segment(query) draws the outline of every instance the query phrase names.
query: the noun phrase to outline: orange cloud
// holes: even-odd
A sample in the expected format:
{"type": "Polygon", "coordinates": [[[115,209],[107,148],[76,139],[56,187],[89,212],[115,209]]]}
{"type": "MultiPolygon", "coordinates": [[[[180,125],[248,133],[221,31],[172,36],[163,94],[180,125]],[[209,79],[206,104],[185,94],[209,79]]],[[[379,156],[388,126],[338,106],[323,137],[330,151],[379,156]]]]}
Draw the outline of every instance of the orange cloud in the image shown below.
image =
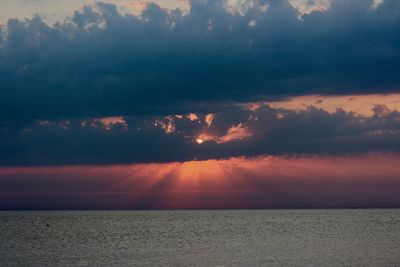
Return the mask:
{"type": "Polygon", "coordinates": [[[208,126],[209,127],[210,127],[213,121],[214,117],[214,115],[210,113],[211,114],[207,114],[205,117],[205,121],[208,126]]]}
{"type": "Polygon", "coordinates": [[[219,143],[224,143],[236,140],[241,140],[247,138],[251,136],[251,134],[247,128],[242,125],[242,123],[237,124],[239,125],[234,125],[230,128],[228,129],[227,134],[223,136],[218,139],[219,143]]]}
{"type": "Polygon", "coordinates": [[[187,115],[186,114],[186,118],[187,118],[192,121],[196,121],[199,120],[198,116],[196,114],[192,113],[191,113],[187,115]]]}
{"type": "Polygon", "coordinates": [[[96,119],[93,121],[98,122],[99,122],[103,124],[107,130],[110,130],[112,126],[120,124],[121,125],[125,128],[127,127],[127,126],[126,122],[124,118],[119,116],[116,116],[112,117],[108,117],[96,119]]]}
{"type": "MultiPolygon", "coordinates": [[[[333,114],[338,109],[342,109],[348,112],[354,112],[360,115],[369,116],[373,115],[373,109],[378,105],[382,105],[391,110],[396,110],[400,111],[400,94],[373,94],[369,95],[359,95],[337,96],[326,96],[314,95],[295,97],[280,101],[263,102],[274,108],[279,108],[295,110],[305,110],[308,106],[313,106],[327,111],[333,114]]],[[[246,105],[250,108],[255,106],[260,103],[251,103],[246,105]]]]}
{"type": "Polygon", "coordinates": [[[249,129],[242,125],[242,123],[237,124],[239,125],[233,125],[228,129],[226,134],[222,136],[218,136],[207,133],[203,133],[198,136],[197,135],[196,141],[201,144],[205,141],[214,141],[220,144],[243,139],[248,138],[251,136],[249,129]]]}

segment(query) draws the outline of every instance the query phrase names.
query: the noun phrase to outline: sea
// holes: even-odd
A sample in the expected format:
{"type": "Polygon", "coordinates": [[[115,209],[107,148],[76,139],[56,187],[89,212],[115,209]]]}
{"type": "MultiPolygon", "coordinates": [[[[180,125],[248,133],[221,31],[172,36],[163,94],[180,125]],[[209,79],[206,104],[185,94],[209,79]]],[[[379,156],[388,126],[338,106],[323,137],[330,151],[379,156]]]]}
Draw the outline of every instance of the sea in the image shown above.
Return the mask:
{"type": "Polygon", "coordinates": [[[400,209],[344,209],[316,210],[217,210],[165,211],[0,211],[0,266],[400,266],[400,209]]]}

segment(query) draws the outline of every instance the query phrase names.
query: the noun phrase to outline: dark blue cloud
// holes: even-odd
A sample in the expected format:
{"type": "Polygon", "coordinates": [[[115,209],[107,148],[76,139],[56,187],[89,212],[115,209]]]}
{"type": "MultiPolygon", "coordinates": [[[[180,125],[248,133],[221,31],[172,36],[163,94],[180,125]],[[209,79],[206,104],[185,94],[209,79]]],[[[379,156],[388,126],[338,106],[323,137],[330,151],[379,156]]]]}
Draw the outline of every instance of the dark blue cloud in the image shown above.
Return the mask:
{"type": "Polygon", "coordinates": [[[151,117],[125,117],[123,121],[107,124],[95,119],[59,121],[39,121],[27,128],[20,130],[3,129],[0,145],[0,165],[6,166],[17,165],[54,165],[77,164],[100,164],[146,162],[163,162],[197,160],[243,156],[250,157],[260,155],[350,155],[373,152],[400,153],[400,112],[392,111],[383,106],[376,106],[373,115],[368,117],[345,111],[340,109],[333,113],[312,107],[299,111],[276,109],[263,105],[254,111],[236,106],[214,115],[211,125],[207,124],[204,116],[198,116],[198,119],[192,120],[185,116],[151,117]],[[203,138],[203,143],[199,144],[194,141],[198,138],[203,138]]]}
{"type": "Polygon", "coordinates": [[[299,19],[296,10],[286,1],[259,1],[260,5],[268,3],[269,7],[265,13],[256,5],[243,15],[226,11],[223,1],[192,1],[188,15],[179,10],[166,11],[151,3],[140,16],[121,15],[113,4],[98,3],[96,7],[87,7],[75,13],[69,20],[48,27],[38,16],[28,20],[10,20],[0,36],[0,120],[16,125],[37,119],[53,119],[95,117],[118,115],[137,115],[172,114],[214,103],[317,93],[324,94],[382,93],[398,91],[400,84],[398,72],[400,68],[400,3],[396,0],[386,0],[376,9],[371,8],[372,2],[363,0],[332,1],[331,8],[324,12],[314,12],[299,19]],[[249,21],[255,21],[255,27],[249,25],[249,21]]]}

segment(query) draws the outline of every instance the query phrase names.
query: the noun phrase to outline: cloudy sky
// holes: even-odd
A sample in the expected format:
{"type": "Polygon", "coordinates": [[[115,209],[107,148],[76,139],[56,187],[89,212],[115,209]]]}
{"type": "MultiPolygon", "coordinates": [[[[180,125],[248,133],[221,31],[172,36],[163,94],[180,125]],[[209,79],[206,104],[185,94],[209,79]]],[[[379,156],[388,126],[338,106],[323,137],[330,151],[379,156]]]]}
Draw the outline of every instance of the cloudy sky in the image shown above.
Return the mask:
{"type": "Polygon", "coordinates": [[[130,208],[134,209],[183,208],[286,208],[329,207],[400,207],[400,4],[399,0],[190,0],[115,0],[103,1],[81,0],[58,1],[42,0],[0,1],[0,209],[53,209],[130,208]]]}

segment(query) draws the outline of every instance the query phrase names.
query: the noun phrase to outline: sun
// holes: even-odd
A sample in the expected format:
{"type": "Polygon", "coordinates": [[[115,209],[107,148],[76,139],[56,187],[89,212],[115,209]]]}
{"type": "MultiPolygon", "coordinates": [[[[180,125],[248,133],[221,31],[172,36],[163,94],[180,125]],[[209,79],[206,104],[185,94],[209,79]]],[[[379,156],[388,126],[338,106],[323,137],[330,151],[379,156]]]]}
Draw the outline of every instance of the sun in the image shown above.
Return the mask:
{"type": "Polygon", "coordinates": [[[201,144],[205,141],[203,139],[199,138],[197,138],[196,141],[198,144],[201,144]]]}

